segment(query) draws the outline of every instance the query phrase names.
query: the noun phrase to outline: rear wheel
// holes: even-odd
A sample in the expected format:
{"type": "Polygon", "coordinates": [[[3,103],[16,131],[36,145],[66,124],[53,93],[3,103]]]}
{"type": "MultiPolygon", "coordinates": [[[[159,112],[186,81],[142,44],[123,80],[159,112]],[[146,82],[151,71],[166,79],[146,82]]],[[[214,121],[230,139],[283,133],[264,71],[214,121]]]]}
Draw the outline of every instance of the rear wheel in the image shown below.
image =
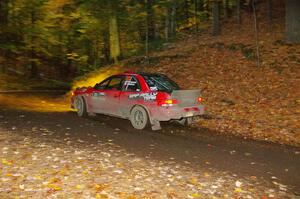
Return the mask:
{"type": "Polygon", "coordinates": [[[149,123],[149,119],[147,111],[142,107],[140,106],[136,106],[131,110],[130,119],[131,123],[134,128],[137,129],[141,130],[146,128],[147,127],[149,123]]]}
{"type": "Polygon", "coordinates": [[[82,97],[78,97],[77,99],[76,97],[75,104],[75,108],[77,112],[77,114],[79,117],[83,117],[87,116],[86,104],[85,103],[84,99],[82,97]]]}

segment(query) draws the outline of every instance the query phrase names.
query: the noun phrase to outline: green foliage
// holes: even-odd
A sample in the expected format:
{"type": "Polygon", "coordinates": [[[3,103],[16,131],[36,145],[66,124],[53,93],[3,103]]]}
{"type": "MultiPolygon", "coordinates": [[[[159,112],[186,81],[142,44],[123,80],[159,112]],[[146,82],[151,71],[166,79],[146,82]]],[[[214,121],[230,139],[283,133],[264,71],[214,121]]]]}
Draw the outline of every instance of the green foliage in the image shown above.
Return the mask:
{"type": "MultiPolygon", "coordinates": [[[[175,39],[177,32],[191,30],[195,28],[207,27],[206,23],[210,15],[210,0],[204,0],[122,0],[91,0],[87,1],[79,0],[3,0],[0,9],[1,13],[0,18],[7,18],[6,24],[0,22],[0,50],[5,50],[7,57],[17,57],[24,73],[42,73],[62,78],[71,77],[93,70],[114,60],[140,54],[147,55],[148,51],[160,49],[165,41],[170,42],[175,39]]],[[[235,0],[229,0],[229,7],[234,6],[235,0]]]]}

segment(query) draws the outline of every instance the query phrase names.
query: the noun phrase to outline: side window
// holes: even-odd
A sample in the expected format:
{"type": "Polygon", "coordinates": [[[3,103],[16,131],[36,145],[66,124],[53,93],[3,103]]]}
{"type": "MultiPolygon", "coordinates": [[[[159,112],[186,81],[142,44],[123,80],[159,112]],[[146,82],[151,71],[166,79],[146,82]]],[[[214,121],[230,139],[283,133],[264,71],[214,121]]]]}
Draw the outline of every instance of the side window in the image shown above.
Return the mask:
{"type": "Polygon", "coordinates": [[[125,80],[123,81],[123,85],[122,90],[125,91],[140,91],[140,86],[138,80],[137,81],[136,77],[132,76],[126,76],[125,80]]]}
{"type": "Polygon", "coordinates": [[[121,88],[121,82],[123,78],[120,76],[116,76],[118,77],[113,77],[111,78],[109,83],[107,87],[108,90],[115,90],[113,89],[117,90],[120,90],[121,88]]]}
{"type": "Polygon", "coordinates": [[[110,79],[108,79],[103,81],[99,83],[97,83],[94,87],[95,89],[100,90],[106,89],[106,87],[110,79]]]}

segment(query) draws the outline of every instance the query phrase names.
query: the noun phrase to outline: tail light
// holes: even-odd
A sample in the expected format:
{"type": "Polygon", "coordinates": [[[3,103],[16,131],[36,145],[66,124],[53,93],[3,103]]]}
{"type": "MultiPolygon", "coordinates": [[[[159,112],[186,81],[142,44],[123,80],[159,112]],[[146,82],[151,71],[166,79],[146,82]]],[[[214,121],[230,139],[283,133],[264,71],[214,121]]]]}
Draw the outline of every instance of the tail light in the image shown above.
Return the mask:
{"type": "Polygon", "coordinates": [[[176,99],[170,99],[170,95],[164,92],[158,92],[157,96],[156,97],[157,102],[158,106],[172,106],[178,104],[178,100],[176,99]]]}
{"type": "Polygon", "coordinates": [[[158,102],[158,105],[163,106],[172,106],[178,103],[179,102],[175,99],[168,99],[166,100],[162,100],[158,102]]]}
{"type": "Polygon", "coordinates": [[[203,102],[203,98],[202,97],[198,97],[197,100],[198,103],[202,103],[203,102]]]}

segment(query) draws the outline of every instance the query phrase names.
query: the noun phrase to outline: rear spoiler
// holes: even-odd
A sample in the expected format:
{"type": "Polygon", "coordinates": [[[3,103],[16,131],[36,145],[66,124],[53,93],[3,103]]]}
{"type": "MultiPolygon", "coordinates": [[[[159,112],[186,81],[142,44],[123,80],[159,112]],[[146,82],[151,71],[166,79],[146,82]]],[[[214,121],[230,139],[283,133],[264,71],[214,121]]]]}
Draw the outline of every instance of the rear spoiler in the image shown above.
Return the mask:
{"type": "Polygon", "coordinates": [[[172,90],[171,97],[173,99],[177,99],[179,101],[179,105],[182,106],[192,106],[196,105],[198,97],[200,97],[201,91],[199,90],[174,90],[173,92],[172,90]]]}

